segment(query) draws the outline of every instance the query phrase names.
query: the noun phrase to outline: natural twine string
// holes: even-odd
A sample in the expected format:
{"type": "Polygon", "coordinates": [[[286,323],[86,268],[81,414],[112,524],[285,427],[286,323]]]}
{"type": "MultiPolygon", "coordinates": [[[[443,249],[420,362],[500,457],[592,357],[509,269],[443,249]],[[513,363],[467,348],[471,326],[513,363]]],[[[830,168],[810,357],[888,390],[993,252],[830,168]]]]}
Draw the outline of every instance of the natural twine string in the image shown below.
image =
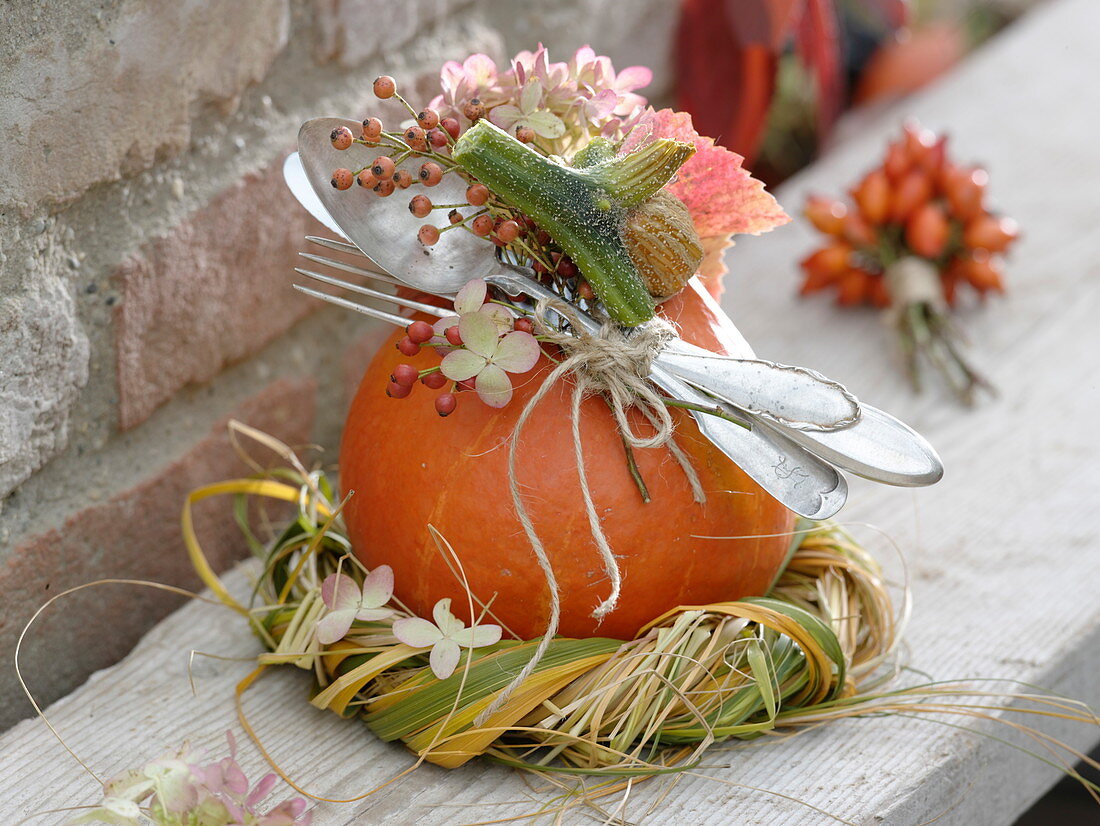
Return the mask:
{"type": "Polygon", "coordinates": [[[534,672],[558,630],[560,619],[560,595],[553,567],[522,498],[515,463],[521,434],[537,405],[564,376],[572,377],[571,426],[579,484],[590,530],[611,584],[611,592],[591,614],[600,620],[615,609],[621,592],[622,575],[593,501],[586,472],[580,428],[580,405],[586,397],[601,393],[607,401],[622,438],[631,449],[667,447],[683,470],[696,502],[703,503],[706,498],[700,480],[684,451],[673,441],[674,423],[662,397],[648,380],[651,364],[660,349],[677,334],[669,323],[658,318],[629,334],[612,321],[605,322],[596,334],[586,332],[571,305],[561,300],[541,299],[535,307],[534,320],[539,338],[560,348],[564,356],[527,403],[517,421],[509,444],[508,461],[509,488],[517,516],[537,559],[550,591],[550,614],[545,632],[534,654],[521,671],[474,721],[477,727],[502,706],[514,690],[534,672]],[[627,410],[637,407],[654,429],[651,435],[640,434],[630,423],[627,410]],[[566,333],[547,320],[551,311],[568,321],[572,332],[566,333]]]}
{"type": "Polygon", "coordinates": [[[897,261],[888,267],[883,274],[892,299],[892,305],[888,314],[893,321],[912,304],[927,304],[942,310],[946,304],[943,294],[943,289],[939,273],[929,261],[913,256],[908,256],[897,261]]]}

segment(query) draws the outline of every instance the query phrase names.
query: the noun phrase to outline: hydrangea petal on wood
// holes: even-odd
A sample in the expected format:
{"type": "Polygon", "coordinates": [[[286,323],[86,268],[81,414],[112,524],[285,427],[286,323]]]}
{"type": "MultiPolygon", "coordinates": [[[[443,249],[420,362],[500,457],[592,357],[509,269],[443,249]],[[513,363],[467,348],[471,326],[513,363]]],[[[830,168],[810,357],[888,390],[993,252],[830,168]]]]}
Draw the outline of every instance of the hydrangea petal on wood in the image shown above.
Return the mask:
{"type": "MultiPolygon", "coordinates": [[[[208,764],[200,763],[202,756],[186,747],[109,780],[104,786],[104,797],[99,805],[68,821],[71,825],[101,823],[117,826],[143,826],[151,821],[156,826],[310,826],[313,818],[303,798],[285,800],[264,813],[260,807],[277,784],[277,776],[271,772],[252,786],[238,763],[236,742],[231,732],[227,732],[230,756],[208,764]]],[[[359,583],[349,580],[358,592],[359,583]]]]}

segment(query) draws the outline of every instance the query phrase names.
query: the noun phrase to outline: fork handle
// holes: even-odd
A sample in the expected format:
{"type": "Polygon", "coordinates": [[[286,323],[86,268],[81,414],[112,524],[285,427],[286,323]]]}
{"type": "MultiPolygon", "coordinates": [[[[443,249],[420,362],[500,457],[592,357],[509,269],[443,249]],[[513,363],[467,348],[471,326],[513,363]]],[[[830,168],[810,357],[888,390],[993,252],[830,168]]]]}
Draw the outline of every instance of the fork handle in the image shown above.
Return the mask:
{"type": "Polygon", "coordinates": [[[831,431],[851,426],[860,419],[860,403],[843,385],[807,368],[785,365],[759,359],[739,359],[716,354],[677,338],[670,341],[654,360],[670,373],[737,407],[789,429],[812,431],[831,431]]]}
{"type": "MultiPolygon", "coordinates": [[[[859,404],[855,397],[842,385],[806,368],[793,367],[757,359],[739,359],[715,354],[676,337],[658,354],[654,363],[679,378],[701,387],[721,400],[787,428],[824,431],[847,427],[859,419],[859,404]]],[[[559,294],[509,266],[504,272],[486,277],[486,281],[512,294],[524,293],[534,298],[563,301],[559,294]]],[[[600,323],[575,307],[575,322],[591,335],[599,332],[600,323]]]]}
{"type": "MultiPolygon", "coordinates": [[[[810,519],[819,520],[831,517],[843,506],[847,496],[847,483],[843,476],[833,467],[777,432],[751,424],[751,430],[721,417],[689,409],[702,435],[738,466],[763,489],[791,511],[810,519]]],[[[677,400],[708,406],[714,405],[712,399],[656,365],[650,375],[651,381],[677,400]]]]}

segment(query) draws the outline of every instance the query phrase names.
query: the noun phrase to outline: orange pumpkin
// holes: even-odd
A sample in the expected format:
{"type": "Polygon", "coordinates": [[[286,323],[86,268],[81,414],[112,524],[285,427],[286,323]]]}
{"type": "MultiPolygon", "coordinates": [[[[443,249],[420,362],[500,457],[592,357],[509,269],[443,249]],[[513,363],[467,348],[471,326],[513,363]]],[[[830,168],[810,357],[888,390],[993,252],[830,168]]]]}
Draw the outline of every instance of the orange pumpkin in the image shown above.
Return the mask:
{"type": "MultiPolygon", "coordinates": [[[[636,451],[637,464],[652,497],[644,504],[626,464],[623,446],[605,402],[595,397],[582,402],[581,430],[589,482],[604,529],[619,562],[624,582],[618,607],[599,624],[590,614],[609,593],[609,585],[581,503],[569,421],[570,388],[563,383],[541,401],[524,428],[518,450],[518,475],[526,506],[556,571],[562,603],[561,635],[630,638],[642,625],[677,605],[729,600],[765,591],[785,558],[794,517],[699,434],[688,415],[676,415],[677,439],[699,474],[708,500],[696,505],[681,468],[665,448],[636,451]]],[[[471,394],[460,394],[457,411],[441,420],[432,406],[435,393],[419,385],[407,400],[386,397],[386,381],[396,363],[409,360],[394,349],[400,330],[377,352],[362,381],[346,422],[340,458],[342,488],[356,492],[343,511],[355,553],[369,568],[388,563],[396,570],[396,596],[419,616],[430,616],[436,600],[450,596],[455,613],[469,621],[466,595],[426,528],[432,524],[455,548],[475,596],[492,603],[492,612],[522,638],[537,638],[546,628],[550,592],[515,514],[508,488],[507,445],[520,413],[553,365],[544,357],[531,373],[516,378],[516,393],[507,408],[492,410],[471,394]]],[[[662,305],[687,340],[714,350],[736,350],[738,337],[725,315],[694,281],[683,293],[662,305]]],[[[424,368],[438,362],[435,354],[423,351],[413,362],[424,368]]]]}

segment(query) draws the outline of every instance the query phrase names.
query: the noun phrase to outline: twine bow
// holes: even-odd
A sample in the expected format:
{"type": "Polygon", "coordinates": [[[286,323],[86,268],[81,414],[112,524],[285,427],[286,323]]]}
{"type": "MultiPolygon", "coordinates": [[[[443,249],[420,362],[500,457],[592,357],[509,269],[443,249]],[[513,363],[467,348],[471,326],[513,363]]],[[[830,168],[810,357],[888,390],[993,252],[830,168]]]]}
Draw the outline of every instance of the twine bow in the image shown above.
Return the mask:
{"type": "Polygon", "coordinates": [[[908,256],[895,262],[884,271],[884,277],[893,302],[890,315],[894,317],[904,312],[910,304],[928,304],[938,309],[947,308],[940,276],[936,268],[926,260],[912,256],[908,256]]]}
{"type": "Polygon", "coordinates": [[[597,333],[586,332],[573,307],[565,301],[546,298],[536,304],[534,320],[540,339],[558,346],[565,355],[526,404],[517,421],[509,446],[508,459],[509,486],[514,508],[551,592],[550,614],[543,638],[525,667],[478,717],[477,724],[491,716],[535,669],[558,630],[560,619],[560,595],[554,570],[521,496],[516,468],[517,451],[522,432],[537,405],[563,377],[573,378],[570,419],[579,484],[590,531],[611,584],[611,592],[591,614],[600,620],[615,609],[621,592],[622,575],[595,507],[587,477],[580,428],[580,405],[589,395],[602,394],[607,401],[624,443],[633,449],[667,447],[682,469],[697,503],[706,499],[699,477],[681,448],[673,442],[674,423],[661,395],[647,379],[653,360],[666,343],[677,335],[671,324],[658,318],[629,333],[612,321],[605,322],[597,333]],[[627,410],[637,408],[654,429],[651,435],[640,434],[630,423],[627,410]],[[565,333],[548,320],[551,312],[567,320],[572,331],[565,333]]]}

